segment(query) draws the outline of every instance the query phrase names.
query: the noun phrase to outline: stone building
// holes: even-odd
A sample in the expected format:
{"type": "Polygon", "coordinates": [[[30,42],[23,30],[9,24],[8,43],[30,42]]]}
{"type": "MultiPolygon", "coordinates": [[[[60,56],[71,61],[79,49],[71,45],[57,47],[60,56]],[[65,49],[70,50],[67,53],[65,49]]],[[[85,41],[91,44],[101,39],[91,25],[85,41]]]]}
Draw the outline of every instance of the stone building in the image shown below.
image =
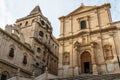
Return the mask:
{"type": "Polygon", "coordinates": [[[102,74],[107,74],[116,73],[120,72],[120,44],[119,46],[120,40],[120,22],[112,22],[112,20],[110,10],[111,7],[110,4],[104,4],[100,6],[86,6],[83,4],[81,4],[81,6],[72,12],[65,16],[63,16],[59,18],[60,22],[60,38],[58,38],[59,42],[59,60],[58,71],[58,75],[62,77],[71,76],[75,76],[86,73],[90,73],[95,75],[102,74]]]}
{"type": "Polygon", "coordinates": [[[7,25],[5,26],[5,30],[0,29],[0,80],[5,80],[8,78],[9,78],[13,77],[17,75],[25,77],[31,77],[33,72],[35,73],[35,76],[37,76],[45,72],[46,67],[48,68],[48,72],[52,74],[57,75],[58,53],[59,47],[58,42],[52,34],[52,29],[53,31],[51,24],[47,18],[43,15],[38,5],[30,12],[30,14],[25,17],[18,19],[17,19],[15,24],[13,25],[7,25]]]}

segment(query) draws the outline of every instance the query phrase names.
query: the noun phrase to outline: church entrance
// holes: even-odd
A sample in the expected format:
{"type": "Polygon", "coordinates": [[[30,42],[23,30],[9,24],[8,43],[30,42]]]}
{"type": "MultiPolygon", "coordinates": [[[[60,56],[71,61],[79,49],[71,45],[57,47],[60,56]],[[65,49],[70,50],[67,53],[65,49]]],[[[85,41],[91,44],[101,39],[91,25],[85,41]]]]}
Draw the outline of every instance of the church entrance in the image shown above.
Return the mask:
{"type": "Polygon", "coordinates": [[[92,68],[91,63],[91,56],[89,52],[84,52],[83,54],[82,52],[81,59],[81,69],[82,73],[91,73],[92,69],[91,66],[92,68]]]}

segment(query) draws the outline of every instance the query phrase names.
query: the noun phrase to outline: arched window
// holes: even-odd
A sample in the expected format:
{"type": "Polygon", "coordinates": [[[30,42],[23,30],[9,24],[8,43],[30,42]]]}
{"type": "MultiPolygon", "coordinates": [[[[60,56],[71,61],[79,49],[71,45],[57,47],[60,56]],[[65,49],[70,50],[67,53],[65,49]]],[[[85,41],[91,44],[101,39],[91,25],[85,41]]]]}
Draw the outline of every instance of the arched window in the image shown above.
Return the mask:
{"type": "Polygon", "coordinates": [[[42,25],[45,25],[45,22],[42,20],[40,21],[42,25]]]}
{"type": "Polygon", "coordinates": [[[53,46],[54,48],[54,43],[53,46]]]}
{"type": "Polygon", "coordinates": [[[1,78],[0,80],[7,80],[7,79],[9,75],[9,73],[5,71],[3,73],[2,71],[1,78]]]}
{"type": "Polygon", "coordinates": [[[47,33],[46,35],[46,39],[48,39],[47,33]]]}
{"type": "Polygon", "coordinates": [[[37,51],[39,54],[41,51],[41,50],[38,46],[37,51]]]}
{"type": "Polygon", "coordinates": [[[10,57],[14,57],[14,48],[10,48],[9,55],[10,57]]]}
{"type": "Polygon", "coordinates": [[[25,26],[28,26],[28,21],[26,21],[25,26]]]}
{"type": "Polygon", "coordinates": [[[32,23],[35,22],[35,18],[34,20],[33,18],[32,23]]]}
{"type": "Polygon", "coordinates": [[[55,51],[57,48],[57,46],[55,46],[55,51]]]}
{"type": "Polygon", "coordinates": [[[42,38],[44,35],[45,34],[41,31],[40,30],[39,34],[42,38]]]}
{"type": "Polygon", "coordinates": [[[47,23],[46,25],[46,29],[49,29],[49,27],[47,23]]]}
{"type": "Polygon", "coordinates": [[[86,21],[81,21],[80,23],[81,29],[86,29],[86,21]]]}
{"type": "Polygon", "coordinates": [[[25,64],[26,66],[27,62],[27,57],[28,56],[24,55],[23,60],[23,64],[25,64]]]}
{"type": "Polygon", "coordinates": [[[36,63],[36,66],[39,66],[39,63],[36,63]]]}
{"type": "Polygon", "coordinates": [[[22,23],[20,23],[19,26],[22,26],[22,23]]]}

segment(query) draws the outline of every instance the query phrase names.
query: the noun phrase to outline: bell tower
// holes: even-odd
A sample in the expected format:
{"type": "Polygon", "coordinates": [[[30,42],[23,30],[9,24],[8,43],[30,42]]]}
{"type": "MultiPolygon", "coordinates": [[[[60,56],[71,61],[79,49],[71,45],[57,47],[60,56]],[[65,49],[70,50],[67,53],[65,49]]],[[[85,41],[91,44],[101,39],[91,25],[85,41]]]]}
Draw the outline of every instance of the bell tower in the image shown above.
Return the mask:
{"type": "Polygon", "coordinates": [[[34,42],[33,38],[39,38],[40,35],[43,35],[43,28],[48,30],[49,33],[52,33],[52,28],[50,23],[46,17],[44,16],[43,15],[39,6],[36,6],[30,13],[30,14],[25,17],[18,19],[17,18],[16,25],[18,25],[20,30],[24,37],[25,41],[26,42],[32,46],[33,46],[33,42],[34,42]]]}

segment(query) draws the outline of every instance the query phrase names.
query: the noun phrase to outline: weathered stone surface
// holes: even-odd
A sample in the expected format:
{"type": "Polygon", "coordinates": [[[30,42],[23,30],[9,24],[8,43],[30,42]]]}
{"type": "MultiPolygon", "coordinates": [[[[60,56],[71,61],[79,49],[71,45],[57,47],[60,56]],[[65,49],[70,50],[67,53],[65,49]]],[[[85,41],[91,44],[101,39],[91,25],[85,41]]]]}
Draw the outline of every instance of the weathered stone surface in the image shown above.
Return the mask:
{"type": "Polygon", "coordinates": [[[120,66],[118,62],[120,57],[119,58],[120,50],[120,46],[118,45],[120,41],[120,37],[119,39],[120,34],[120,30],[118,30],[120,26],[120,22],[112,22],[110,14],[110,4],[103,4],[105,5],[97,6],[89,6],[81,5],[80,7],[69,14],[65,16],[63,16],[59,18],[60,22],[60,38],[58,38],[60,44],[59,47],[60,47],[59,54],[59,69],[58,71],[60,76],[66,77],[70,76],[70,77],[75,75],[76,76],[80,75],[82,73],[91,73],[95,75],[103,74],[116,73],[120,72],[120,66]],[[65,56],[64,53],[68,52],[70,56],[65,56]],[[75,67],[79,67],[77,71],[75,67]],[[64,64],[65,62],[68,63],[69,61],[69,64],[64,64]],[[70,67],[74,68],[73,69],[72,71],[70,67]],[[61,73],[62,71],[63,69],[63,73],[61,73]],[[65,67],[68,66],[68,68],[65,67]]]}
{"type": "Polygon", "coordinates": [[[31,77],[34,72],[34,76],[38,76],[43,73],[45,72],[47,66],[49,73],[56,75],[57,75],[58,57],[58,42],[54,36],[52,34],[52,27],[50,23],[47,18],[43,16],[39,6],[37,6],[31,11],[30,15],[20,19],[18,19],[14,25],[6,25],[5,30],[0,29],[0,78],[1,80],[5,80],[8,78],[14,77],[14,76],[31,77]],[[41,24],[41,20],[44,21],[44,25],[41,24]],[[43,36],[41,36],[40,32],[44,33],[43,34],[43,36]]]}

